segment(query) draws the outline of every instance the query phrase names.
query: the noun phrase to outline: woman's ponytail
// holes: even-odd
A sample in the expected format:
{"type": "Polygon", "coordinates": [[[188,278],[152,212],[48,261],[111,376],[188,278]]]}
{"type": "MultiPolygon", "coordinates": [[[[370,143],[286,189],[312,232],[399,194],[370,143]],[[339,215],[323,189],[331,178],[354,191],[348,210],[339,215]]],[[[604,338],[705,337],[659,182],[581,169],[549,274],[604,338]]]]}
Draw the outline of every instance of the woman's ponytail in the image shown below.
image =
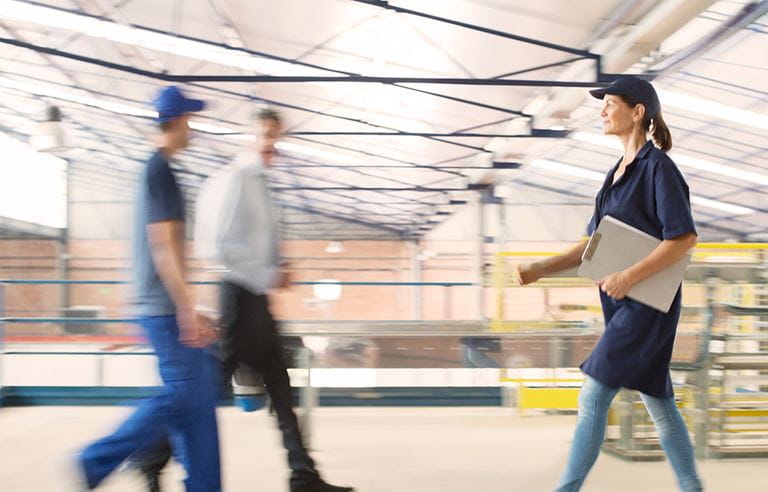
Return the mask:
{"type": "Polygon", "coordinates": [[[672,140],[670,131],[664,120],[660,111],[650,120],[650,130],[654,144],[660,149],[666,152],[672,148],[672,140]]]}

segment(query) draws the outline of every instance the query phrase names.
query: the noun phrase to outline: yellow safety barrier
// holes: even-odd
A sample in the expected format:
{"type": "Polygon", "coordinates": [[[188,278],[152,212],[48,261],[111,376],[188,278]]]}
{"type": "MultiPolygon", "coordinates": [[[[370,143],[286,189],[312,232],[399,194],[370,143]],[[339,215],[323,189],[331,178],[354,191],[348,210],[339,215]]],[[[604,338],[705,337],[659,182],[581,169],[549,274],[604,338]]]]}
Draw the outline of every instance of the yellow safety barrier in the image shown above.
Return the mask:
{"type": "Polygon", "coordinates": [[[509,382],[522,384],[527,383],[533,384],[544,383],[582,383],[584,380],[584,378],[515,378],[502,376],[500,379],[501,382],[509,382]]]}
{"type": "MultiPolygon", "coordinates": [[[[768,243],[721,243],[712,242],[710,243],[700,243],[695,246],[694,251],[705,250],[722,250],[726,251],[743,250],[768,250],[768,243]]],[[[549,257],[558,255],[561,252],[541,251],[506,251],[497,253],[499,255],[505,257],[549,257]]]]}
{"type": "Polygon", "coordinates": [[[699,243],[695,248],[696,250],[705,249],[736,250],[759,250],[768,249],[768,243],[734,243],[713,242],[709,243],[699,243]]]}
{"type": "MultiPolygon", "coordinates": [[[[723,429],[723,432],[734,434],[756,432],[765,432],[768,421],[768,409],[733,408],[729,409],[709,409],[710,419],[716,419],[724,414],[728,417],[740,419],[733,423],[740,425],[755,425],[762,426],[751,428],[743,427],[723,429]],[[764,418],[767,420],[759,420],[764,418]]],[[[677,405],[681,410],[687,408],[695,408],[694,395],[692,390],[686,386],[674,388],[678,398],[677,405]]],[[[725,398],[725,402],[751,402],[756,401],[763,402],[768,401],[768,398],[755,398],[747,394],[743,396],[729,396],[725,398]]],[[[618,425],[619,421],[615,408],[610,409],[608,419],[608,425],[618,425]]],[[[645,414],[644,404],[639,399],[633,402],[633,410],[641,414],[645,414]]],[[[695,424],[690,420],[691,415],[686,412],[682,413],[689,427],[695,424]]],[[[709,392],[712,397],[720,393],[719,388],[714,387],[709,392]]]]}
{"type": "MultiPolygon", "coordinates": [[[[506,264],[510,258],[520,262],[527,260],[556,256],[560,252],[546,251],[504,251],[496,253],[495,266],[492,278],[492,283],[496,292],[496,303],[495,312],[491,320],[490,331],[499,332],[519,331],[523,327],[527,329],[552,328],[552,323],[521,322],[517,321],[505,321],[505,289],[516,287],[512,274],[512,267],[506,264]]],[[[722,262],[732,262],[741,263],[765,261],[768,250],[768,243],[701,243],[697,245],[692,254],[693,263],[722,262]]],[[[560,288],[589,287],[594,284],[587,279],[559,277],[561,278],[545,278],[536,283],[536,288],[560,288]]],[[[586,310],[589,314],[598,315],[600,310],[599,306],[588,306],[586,310]]],[[[743,329],[752,331],[751,321],[745,320],[746,325],[743,329]]]]}
{"type": "Polygon", "coordinates": [[[549,257],[556,256],[560,253],[554,252],[501,252],[497,254],[502,257],[529,257],[533,258],[538,257],[549,257]]]}
{"type": "Polygon", "coordinates": [[[518,409],[521,415],[528,409],[547,409],[576,410],[578,407],[578,395],[581,388],[543,388],[520,386],[518,394],[518,409]]]}
{"type": "Polygon", "coordinates": [[[574,410],[578,409],[578,395],[581,387],[545,386],[528,386],[532,384],[552,384],[575,383],[583,383],[583,378],[521,378],[504,376],[507,371],[503,371],[499,381],[507,383],[518,383],[517,403],[518,410],[521,415],[527,410],[540,409],[574,410]]]}
{"type": "MultiPolygon", "coordinates": [[[[718,416],[723,412],[725,412],[725,415],[729,417],[768,417],[768,410],[750,409],[713,409],[710,413],[714,416],[716,413],[718,416]]],[[[768,424],[768,421],[765,422],[768,424]]]]}

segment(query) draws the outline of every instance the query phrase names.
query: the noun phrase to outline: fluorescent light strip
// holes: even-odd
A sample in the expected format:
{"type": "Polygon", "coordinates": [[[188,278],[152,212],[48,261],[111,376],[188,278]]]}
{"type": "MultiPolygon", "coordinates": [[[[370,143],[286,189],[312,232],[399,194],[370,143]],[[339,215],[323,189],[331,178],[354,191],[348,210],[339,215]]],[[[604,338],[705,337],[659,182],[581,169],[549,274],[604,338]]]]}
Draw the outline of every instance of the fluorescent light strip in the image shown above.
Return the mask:
{"type": "Polygon", "coordinates": [[[688,95],[670,91],[662,90],[658,90],[658,94],[663,107],[673,107],[687,111],[706,115],[718,119],[730,121],[742,125],[747,125],[762,129],[768,130],[768,115],[758,113],[733,107],[728,105],[688,95]]]}
{"type": "MultiPolygon", "coordinates": [[[[43,96],[102,109],[115,113],[132,116],[139,116],[155,118],[158,112],[121,103],[104,100],[87,95],[65,90],[57,86],[38,83],[21,83],[0,75],[0,89],[5,89],[11,92],[22,92],[38,96],[43,96]]],[[[336,164],[345,164],[354,165],[359,163],[359,159],[344,155],[290,142],[279,142],[277,145],[279,150],[289,153],[294,153],[320,159],[336,164]]],[[[230,139],[247,142],[253,141],[253,135],[242,133],[236,128],[200,122],[192,120],[188,123],[192,129],[230,139]]]]}
{"type": "MultiPolygon", "coordinates": [[[[599,173],[574,166],[545,159],[538,159],[531,162],[529,166],[538,169],[551,171],[560,174],[583,178],[597,182],[604,182],[605,176],[599,173]]],[[[718,201],[694,195],[690,195],[691,203],[707,208],[729,213],[733,215],[745,215],[757,213],[757,210],[733,204],[718,201]]]]}
{"type": "Polygon", "coordinates": [[[733,214],[734,215],[745,215],[757,213],[757,211],[753,209],[736,205],[718,201],[693,195],[690,198],[692,203],[700,206],[717,210],[733,214]]]}
{"type": "MultiPolygon", "coordinates": [[[[29,83],[21,84],[17,81],[0,76],[0,89],[6,89],[12,91],[18,91],[39,96],[43,96],[105,110],[113,113],[134,116],[157,118],[157,111],[137,107],[121,103],[109,101],[78,93],[65,90],[52,85],[29,83]]],[[[205,123],[192,120],[189,124],[192,129],[211,134],[217,134],[223,137],[243,141],[252,141],[252,135],[243,134],[236,128],[205,123]]]]}
{"type": "Polygon", "coordinates": [[[764,186],[768,186],[768,176],[748,171],[743,170],[693,157],[676,153],[669,154],[676,163],[684,167],[726,176],[736,179],[747,181],[764,186]]]}
{"type": "MultiPolygon", "coordinates": [[[[687,155],[674,152],[670,152],[669,155],[680,166],[697,170],[708,172],[746,181],[760,185],[768,186],[768,175],[761,174],[743,170],[687,155]]],[[[617,139],[610,137],[587,132],[575,132],[570,137],[576,140],[621,151],[623,148],[621,144],[617,139]]]]}
{"type": "Polygon", "coordinates": [[[602,182],[606,179],[604,175],[593,171],[587,170],[574,166],[553,161],[545,159],[539,159],[532,161],[529,165],[532,167],[539,169],[553,171],[560,174],[583,178],[598,182],[602,182]]]}
{"type": "Polygon", "coordinates": [[[92,37],[104,39],[127,45],[134,45],[153,50],[264,74],[281,75],[327,75],[328,71],[298,65],[248,54],[244,52],[135,27],[119,24],[109,21],[15,0],[0,0],[0,19],[17,21],[76,32],[92,37]]]}
{"type": "Polygon", "coordinates": [[[99,108],[116,113],[134,116],[156,117],[157,113],[148,109],[140,108],[120,103],[100,99],[80,93],[64,90],[53,85],[24,82],[17,81],[6,77],[0,76],[0,87],[35,95],[51,97],[56,99],[99,108]]]}
{"type": "Polygon", "coordinates": [[[600,146],[606,147],[622,151],[623,147],[619,141],[615,138],[588,132],[573,132],[569,137],[575,140],[600,146]]]}
{"type": "Polygon", "coordinates": [[[330,152],[317,148],[284,141],[277,144],[278,149],[283,152],[300,154],[306,156],[314,158],[318,158],[333,164],[348,164],[350,165],[359,164],[360,160],[346,155],[330,152]]]}
{"type": "MultiPolygon", "coordinates": [[[[18,91],[39,96],[44,96],[106,110],[114,113],[132,116],[157,117],[156,111],[104,100],[90,96],[65,90],[52,85],[33,83],[27,83],[19,84],[19,82],[0,75],[0,87],[13,91],[18,91]]],[[[295,153],[324,160],[336,164],[344,163],[352,165],[359,163],[359,160],[348,156],[329,152],[316,148],[288,142],[278,142],[278,148],[282,151],[289,153],[295,153]]],[[[252,142],[253,136],[249,134],[243,134],[236,128],[200,122],[193,120],[189,122],[191,128],[209,134],[220,135],[225,138],[247,142],[252,142]]]]}

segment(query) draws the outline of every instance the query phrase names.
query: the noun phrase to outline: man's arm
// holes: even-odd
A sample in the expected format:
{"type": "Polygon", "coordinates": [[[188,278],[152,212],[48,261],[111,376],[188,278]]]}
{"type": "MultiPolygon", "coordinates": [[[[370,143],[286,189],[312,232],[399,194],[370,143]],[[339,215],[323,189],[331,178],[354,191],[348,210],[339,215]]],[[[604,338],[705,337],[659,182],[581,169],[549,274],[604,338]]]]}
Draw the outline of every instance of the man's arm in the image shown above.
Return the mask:
{"type": "Polygon", "coordinates": [[[212,335],[210,328],[200,319],[195,310],[194,297],[186,282],[186,272],[184,264],[184,223],[179,221],[162,221],[148,224],[147,228],[149,245],[153,262],[163,285],[174,303],[180,332],[180,341],[187,346],[196,347],[202,347],[208,344],[212,335]]]}
{"type": "Polygon", "coordinates": [[[183,245],[182,241],[184,224],[178,221],[164,221],[147,224],[148,238],[152,259],[159,276],[167,292],[178,310],[190,309],[194,308],[194,302],[185,280],[186,274],[183,262],[183,245]]]}

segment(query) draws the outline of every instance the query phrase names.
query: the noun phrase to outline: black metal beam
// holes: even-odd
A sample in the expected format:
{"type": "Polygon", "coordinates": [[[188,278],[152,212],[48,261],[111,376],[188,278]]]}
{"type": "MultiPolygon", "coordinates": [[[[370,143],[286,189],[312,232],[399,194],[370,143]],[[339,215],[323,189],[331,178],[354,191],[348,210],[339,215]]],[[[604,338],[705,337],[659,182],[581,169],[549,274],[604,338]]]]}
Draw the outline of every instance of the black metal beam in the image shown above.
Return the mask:
{"type": "Polygon", "coordinates": [[[469,132],[410,132],[406,131],[394,132],[367,132],[345,131],[293,131],[285,134],[289,136],[377,136],[420,137],[461,138],[566,138],[572,133],[568,130],[558,130],[532,129],[530,134],[479,133],[469,132]]]}
{"type": "Polygon", "coordinates": [[[457,187],[451,188],[431,188],[415,187],[411,188],[397,187],[345,187],[341,186],[335,187],[322,187],[300,186],[294,186],[290,187],[275,187],[271,189],[274,191],[294,191],[298,190],[321,191],[333,191],[356,192],[364,191],[383,192],[426,192],[437,193],[455,191],[467,191],[467,188],[461,188],[457,187]]]}
{"type": "Polygon", "coordinates": [[[27,49],[53,56],[66,58],[107,68],[174,83],[194,82],[280,83],[324,82],[397,84],[401,83],[418,84],[489,86],[557,87],[573,87],[582,88],[608,85],[605,81],[597,82],[550,80],[518,80],[496,79],[452,78],[416,77],[387,77],[354,75],[344,76],[283,76],[261,75],[178,75],[153,72],[126,65],[28,43],[11,38],[2,37],[0,43],[27,49]]]}

